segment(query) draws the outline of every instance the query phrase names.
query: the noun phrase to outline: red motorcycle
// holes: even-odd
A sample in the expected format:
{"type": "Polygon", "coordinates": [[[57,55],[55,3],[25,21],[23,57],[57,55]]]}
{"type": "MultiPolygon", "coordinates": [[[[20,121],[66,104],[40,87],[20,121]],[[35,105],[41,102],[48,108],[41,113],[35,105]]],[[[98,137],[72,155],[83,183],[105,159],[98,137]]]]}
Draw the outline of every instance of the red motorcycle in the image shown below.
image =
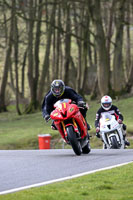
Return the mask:
{"type": "Polygon", "coordinates": [[[72,148],[76,155],[81,155],[81,153],[87,154],[89,153],[91,149],[90,149],[87,131],[87,124],[83,116],[80,111],[78,106],[76,104],[72,103],[72,100],[68,99],[62,99],[58,101],[54,104],[54,106],[55,110],[52,111],[50,116],[53,121],[54,119],[54,123],[56,127],[67,144],[69,144],[73,147],[72,148]]]}

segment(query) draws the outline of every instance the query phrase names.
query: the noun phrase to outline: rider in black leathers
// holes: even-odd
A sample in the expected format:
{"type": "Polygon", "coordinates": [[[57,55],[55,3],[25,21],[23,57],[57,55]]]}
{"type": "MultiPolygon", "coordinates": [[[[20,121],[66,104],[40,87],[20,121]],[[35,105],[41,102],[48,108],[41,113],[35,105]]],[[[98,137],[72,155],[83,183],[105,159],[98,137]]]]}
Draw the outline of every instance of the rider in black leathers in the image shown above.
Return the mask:
{"type": "MultiPolygon", "coordinates": [[[[86,106],[86,104],[83,100],[82,96],[81,96],[74,91],[71,87],[65,86],[64,82],[61,80],[54,80],[51,84],[51,89],[46,95],[44,98],[42,105],[42,108],[43,118],[47,121],[45,122],[49,121],[50,117],[50,114],[54,109],[53,105],[59,100],[65,98],[70,99],[76,103],[79,107],[83,107],[85,109],[80,109],[80,111],[84,117],[85,119],[87,110],[86,106]]],[[[53,122],[51,126],[52,129],[56,129],[56,128],[53,122]]],[[[88,129],[89,131],[90,127],[88,123],[87,124],[88,129]]]]}

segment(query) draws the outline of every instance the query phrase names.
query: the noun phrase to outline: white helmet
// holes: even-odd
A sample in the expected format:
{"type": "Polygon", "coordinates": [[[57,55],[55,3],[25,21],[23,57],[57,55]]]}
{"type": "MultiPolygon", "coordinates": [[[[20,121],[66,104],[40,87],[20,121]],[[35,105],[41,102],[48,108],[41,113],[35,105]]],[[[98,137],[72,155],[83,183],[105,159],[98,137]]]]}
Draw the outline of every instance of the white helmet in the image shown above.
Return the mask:
{"type": "Polygon", "coordinates": [[[110,109],[112,105],[112,101],[111,97],[106,95],[107,96],[103,96],[101,100],[101,105],[103,109],[108,110],[110,109]]]}

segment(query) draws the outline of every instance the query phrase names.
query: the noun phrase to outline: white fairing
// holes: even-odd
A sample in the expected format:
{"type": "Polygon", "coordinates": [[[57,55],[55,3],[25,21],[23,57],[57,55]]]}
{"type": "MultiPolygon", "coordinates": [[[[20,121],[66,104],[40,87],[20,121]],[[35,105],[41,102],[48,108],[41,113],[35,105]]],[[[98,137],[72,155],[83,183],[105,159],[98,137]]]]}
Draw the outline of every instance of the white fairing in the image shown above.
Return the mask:
{"type": "Polygon", "coordinates": [[[106,112],[104,113],[102,113],[100,121],[100,132],[101,138],[104,143],[104,147],[105,145],[107,149],[114,148],[124,149],[125,147],[125,142],[124,144],[122,129],[122,125],[121,125],[116,121],[115,116],[110,114],[111,113],[106,112]],[[118,147],[114,147],[112,143],[112,140],[115,140],[116,142],[116,146],[118,147]]]}

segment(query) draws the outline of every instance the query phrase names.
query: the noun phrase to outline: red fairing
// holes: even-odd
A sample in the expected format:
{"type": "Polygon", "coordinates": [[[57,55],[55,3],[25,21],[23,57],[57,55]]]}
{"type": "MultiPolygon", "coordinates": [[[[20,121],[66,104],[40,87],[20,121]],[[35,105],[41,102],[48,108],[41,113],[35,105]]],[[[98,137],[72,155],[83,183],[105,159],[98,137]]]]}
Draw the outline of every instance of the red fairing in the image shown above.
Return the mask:
{"type": "Polygon", "coordinates": [[[65,140],[65,134],[62,128],[61,123],[59,120],[54,122],[57,128],[61,135],[64,140],[65,140]]]}
{"type": "Polygon", "coordinates": [[[75,104],[70,104],[68,108],[67,116],[68,118],[73,117],[74,117],[74,116],[78,111],[79,113],[79,109],[77,105],[75,104]]]}
{"type": "Polygon", "coordinates": [[[81,132],[81,138],[84,138],[87,134],[87,124],[84,118],[80,112],[80,111],[76,113],[74,117],[74,118],[77,122],[80,128],[81,132]]]}
{"type": "Polygon", "coordinates": [[[59,131],[62,137],[67,141],[67,136],[66,127],[72,125],[74,128],[75,133],[79,132],[79,131],[78,127],[79,125],[80,129],[80,134],[82,139],[83,138],[87,135],[87,126],[86,122],[84,118],[80,112],[78,106],[75,104],[71,104],[71,100],[69,99],[63,99],[61,100],[60,100],[54,105],[55,109],[51,114],[50,116],[53,121],[54,119],[54,123],[59,131]],[[66,120],[68,121],[65,121],[66,120]],[[78,123],[78,126],[77,125],[78,123]]]}
{"type": "Polygon", "coordinates": [[[59,110],[57,109],[53,111],[52,110],[51,116],[50,114],[51,119],[56,120],[63,120],[64,119],[59,110]]]}

